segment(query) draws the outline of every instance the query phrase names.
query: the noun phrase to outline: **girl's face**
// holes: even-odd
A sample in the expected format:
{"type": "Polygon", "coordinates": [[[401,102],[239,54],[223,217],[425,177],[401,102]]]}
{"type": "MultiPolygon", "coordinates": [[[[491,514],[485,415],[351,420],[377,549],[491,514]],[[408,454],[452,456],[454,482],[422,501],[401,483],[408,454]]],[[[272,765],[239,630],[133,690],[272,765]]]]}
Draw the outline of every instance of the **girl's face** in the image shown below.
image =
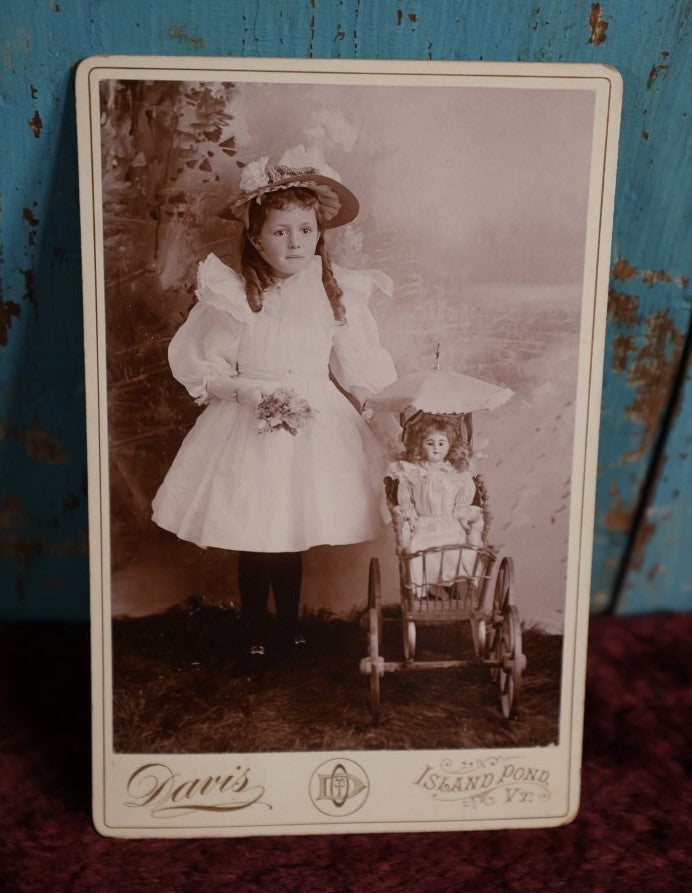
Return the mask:
{"type": "Polygon", "coordinates": [[[444,461],[449,451],[450,447],[449,441],[447,435],[441,431],[432,431],[427,433],[422,444],[423,453],[427,461],[431,463],[438,463],[444,461]]]}
{"type": "Polygon", "coordinates": [[[306,268],[312,261],[320,234],[314,208],[306,208],[296,204],[292,204],[280,209],[272,208],[268,210],[263,224],[258,234],[251,240],[258,252],[280,278],[286,278],[306,268]]]}

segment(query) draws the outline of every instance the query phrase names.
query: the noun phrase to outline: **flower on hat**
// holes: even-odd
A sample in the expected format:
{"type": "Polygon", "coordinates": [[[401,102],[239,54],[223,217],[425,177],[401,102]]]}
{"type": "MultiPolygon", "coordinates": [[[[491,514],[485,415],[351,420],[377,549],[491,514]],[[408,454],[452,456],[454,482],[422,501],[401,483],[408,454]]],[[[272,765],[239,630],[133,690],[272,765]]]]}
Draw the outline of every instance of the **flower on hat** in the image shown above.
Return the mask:
{"type": "Polygon", "coordinates": [[[264,156],[251,162],[244,166],[241,175],[239,185],[240,191],[247,194],[268,185],[269,181],[269,175],[267,171],[268,157],[264,156]]]}
{"type": "Polygon", "coordinates": [[[309,171],[323,175],[331,178],[338,182],[341,182],[341,176],[335,171],[327,166],[320,151],[315,146],[307,150],[302,144],[286,151],[279,160],[278,167],[300,171],[309,171]]]}

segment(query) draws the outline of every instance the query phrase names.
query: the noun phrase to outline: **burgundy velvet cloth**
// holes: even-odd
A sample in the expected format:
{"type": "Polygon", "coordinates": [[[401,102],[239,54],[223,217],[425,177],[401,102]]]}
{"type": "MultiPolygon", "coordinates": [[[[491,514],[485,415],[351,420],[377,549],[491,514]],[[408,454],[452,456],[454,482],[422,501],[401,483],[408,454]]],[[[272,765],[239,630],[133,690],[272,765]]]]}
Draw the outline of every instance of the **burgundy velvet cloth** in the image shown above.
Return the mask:
{"type": "Polygon", "coordinates": [[[118,840],[99,837],[90,821],[88,638],[86,628],[41,625],[0,627],[0,891],[187,891],[336,891],[522,891],[679,891],[692,889],[692,792],[690,784],[690,750],[692,615],[660,614],[631,618],[594,618],[591,623],[581,812],[573,824],[557,829],[306,837],[191,840],[118,840]]]}

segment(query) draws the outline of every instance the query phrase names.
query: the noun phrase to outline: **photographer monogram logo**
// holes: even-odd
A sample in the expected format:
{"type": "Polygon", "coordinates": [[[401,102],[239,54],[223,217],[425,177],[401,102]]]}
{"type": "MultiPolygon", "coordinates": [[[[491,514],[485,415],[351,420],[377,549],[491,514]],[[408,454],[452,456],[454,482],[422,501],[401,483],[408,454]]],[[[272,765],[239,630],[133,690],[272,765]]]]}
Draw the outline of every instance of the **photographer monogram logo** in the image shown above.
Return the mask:
{"type": "Polygon", "coordinates": [[[309,792],[313,805],[323,814],[334,817],[351,815],[361,808],[369,795],[370,787],[368,776],[360,765],[353,761],[343,758],[334,758],[323,763],[313,772],[309,786],[309,792]]]}

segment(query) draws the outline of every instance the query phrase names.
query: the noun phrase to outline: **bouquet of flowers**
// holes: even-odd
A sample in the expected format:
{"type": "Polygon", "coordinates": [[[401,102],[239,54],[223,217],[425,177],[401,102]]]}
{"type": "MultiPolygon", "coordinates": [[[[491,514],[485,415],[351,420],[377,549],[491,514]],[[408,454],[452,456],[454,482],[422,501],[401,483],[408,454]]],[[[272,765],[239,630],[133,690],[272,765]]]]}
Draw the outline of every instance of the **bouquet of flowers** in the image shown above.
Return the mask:
{"type": "Polygon", "coordinates": [[[292,435],[296,435],[299,429],[313,420],[316,413],[305,400],[297,395],[291,388],[278,388],[271,393],[263,396],[257,407],[257,416],[258,420],[257,431],[261,434],[267,434],[283,428],[292,435]]]}

